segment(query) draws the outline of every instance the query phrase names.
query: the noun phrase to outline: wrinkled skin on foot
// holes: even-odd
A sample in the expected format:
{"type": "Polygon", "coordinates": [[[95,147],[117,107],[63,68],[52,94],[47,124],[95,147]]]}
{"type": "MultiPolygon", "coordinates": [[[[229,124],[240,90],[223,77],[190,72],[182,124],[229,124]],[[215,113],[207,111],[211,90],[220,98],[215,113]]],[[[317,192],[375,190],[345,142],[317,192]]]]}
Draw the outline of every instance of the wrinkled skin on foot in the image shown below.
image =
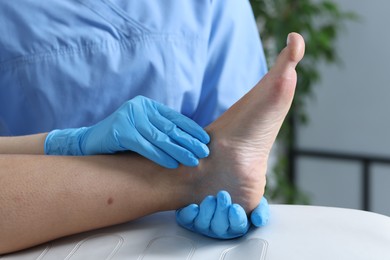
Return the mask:
{"type": "Polygon", "coordinates": [[[269,153],[292,102],[297,79],[295,68],[298,62],[303,58],[304,50],[304,40],[299,34],[291,33],[289,37],[289,44],[280,54],[274,66],[256,86],[214,122],[206,128],[211,138],[210,147],[210,156],[202,161],[198,168],[200,172],[196,173],[196,178],[194,194],[197,203],[210,194],[215,194],[220,190],[226,190],[235,202],[241,205],[248,214],[259,204],[265,189],[267,164],[269,153]]]}

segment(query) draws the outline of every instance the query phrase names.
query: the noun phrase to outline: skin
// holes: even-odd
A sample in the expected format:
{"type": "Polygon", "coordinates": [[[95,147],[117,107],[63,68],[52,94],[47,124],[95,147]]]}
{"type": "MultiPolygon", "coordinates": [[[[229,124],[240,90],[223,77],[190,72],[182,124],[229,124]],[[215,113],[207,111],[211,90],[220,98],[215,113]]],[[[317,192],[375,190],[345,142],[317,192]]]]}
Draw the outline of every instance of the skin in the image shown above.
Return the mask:
{"type": "Polygon", "coordinates": [[[30,135],[26,136],[6,137],[0,137],[0,154],[39,154],[44,155],[44,144],[47,134],[46,132],[42,134],[30,135]]]}
{"type": "Polygon", "coordinates": [[[282,51],[275,65],[270,71],[256,86],[206,129],[211,138],[209,157],[201,160],[197,168],[181,166],[176,169],[165,169],[136,154],[76,157],[72,156],[43,156],[43,146],[45,134],[21,137],[0,137],[0,231],[0,255],[29,247],[64,236],[132,220],[159,211],[176,209],[192,203],[200,203],[206,195],[214,194],[223,189],[230,193],[234,201],[242,205],[248,213],[257,206],[264,192],[266,167],[270,150],[293,99],[296,83],[295,67],[304,55],[304,41],[299,34],[290,34],[288,46],[282,51]]]}

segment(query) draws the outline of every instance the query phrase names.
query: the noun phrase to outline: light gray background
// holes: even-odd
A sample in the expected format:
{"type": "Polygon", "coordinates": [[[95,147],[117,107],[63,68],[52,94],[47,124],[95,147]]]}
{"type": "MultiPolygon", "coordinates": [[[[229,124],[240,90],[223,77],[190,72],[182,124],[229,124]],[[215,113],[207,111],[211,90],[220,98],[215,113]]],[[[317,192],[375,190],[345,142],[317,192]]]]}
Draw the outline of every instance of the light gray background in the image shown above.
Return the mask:
{"type": "MultiPolygon", "coordinates": [[[[298,128],[298,148],[376,155],[390,158],[390,86],[389,82],[390,74],[390,0],[338,0],[337,3],[345,10],[350,10],[360,15],[360,21],[347,23],[343,32],[337,40],[337,46],[340,58],[344,62],[339,66],[321,64],[322,82],[315,86],[314,97],[309,100],[307,110],[310,120],[309,124],[298,128]]],[[[298,159],[298,185],[311,195],[313,205],[336,206],[359,209],[361,201],[361,167],[359,163],[303,158],[298,159]]],[[[374,212],[390,215],[390,165],[382,164],[373,164],[372,169],[372,198],[371,202],[374,212]]]]}

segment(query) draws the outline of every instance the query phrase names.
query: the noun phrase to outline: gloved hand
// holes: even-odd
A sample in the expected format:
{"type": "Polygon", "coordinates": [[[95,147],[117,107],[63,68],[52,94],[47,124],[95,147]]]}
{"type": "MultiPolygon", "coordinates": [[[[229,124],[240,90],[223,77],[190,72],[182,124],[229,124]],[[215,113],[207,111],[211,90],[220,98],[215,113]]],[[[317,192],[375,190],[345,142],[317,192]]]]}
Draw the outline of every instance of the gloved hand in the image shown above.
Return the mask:
{"type": "MultiPolygon", "coordinates": [[[[239,204],[232,204],[230,194],[225,191],[220,191],[217,195],[217,197],[211,196],[207,196],[201,203],[199,207],[197,204],[192,204],[176,211],[176,220],[179,225],[191,231],[202,234],[209,237],[223,239],[229,239],[239,237],[245,235],[249,229],[251,223],[248,219],[244,210],[239,204]]],[[[258,206],[251,212],[251,221],[256,227],[267,225],[269,218],[269,206],[267,200],[263,197],[258,206]]]]}
{"type": "Polygon", "coordinates": [[[47,137],[45,143],[45,154],[58,155],[83,155],[106,154],[129,150],[136,152],[149,159],[167,168],[176,168],[180,162],[187,166],[194,166],[198,165],[198,158],[203,158],[208,156],[209,150],[206,145],[210,140],[209,136],[200,126],[190,119],[183,115],[161,104],[142,96],[138,96],[126,102],[117,110],[112,114],[100,122],[90,127],[85,127],[73,129],[55,130],[50,132],[47,137]]]}

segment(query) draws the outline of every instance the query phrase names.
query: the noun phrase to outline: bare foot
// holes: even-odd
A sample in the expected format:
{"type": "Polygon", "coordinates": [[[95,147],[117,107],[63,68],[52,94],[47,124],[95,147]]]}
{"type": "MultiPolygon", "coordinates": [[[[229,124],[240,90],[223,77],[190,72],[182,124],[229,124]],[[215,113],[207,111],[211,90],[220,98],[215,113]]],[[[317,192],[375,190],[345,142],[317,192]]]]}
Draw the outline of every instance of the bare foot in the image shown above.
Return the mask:
{"type": "Polygon", "coordinates": [[[207,194],[214,194],[223,189],[230,193],[234,201],[242,206],[249,212],[257,206],[264,192],[266,181],[265,175],[269,153],[284,120],[291,105],[295,89],[297,77],[295,69],[298,62],[304,57],[304,40],[299,34],[293,33],[289,35],[289,42],[287,46],[280,54],[274,66],[258,84],[219,118],[206,128],[211,137],[210,150],[210,156],[206,159],[202,160],[199,166],[201,173],[196,173],[196,201],[200,202],[207,194]]]}

